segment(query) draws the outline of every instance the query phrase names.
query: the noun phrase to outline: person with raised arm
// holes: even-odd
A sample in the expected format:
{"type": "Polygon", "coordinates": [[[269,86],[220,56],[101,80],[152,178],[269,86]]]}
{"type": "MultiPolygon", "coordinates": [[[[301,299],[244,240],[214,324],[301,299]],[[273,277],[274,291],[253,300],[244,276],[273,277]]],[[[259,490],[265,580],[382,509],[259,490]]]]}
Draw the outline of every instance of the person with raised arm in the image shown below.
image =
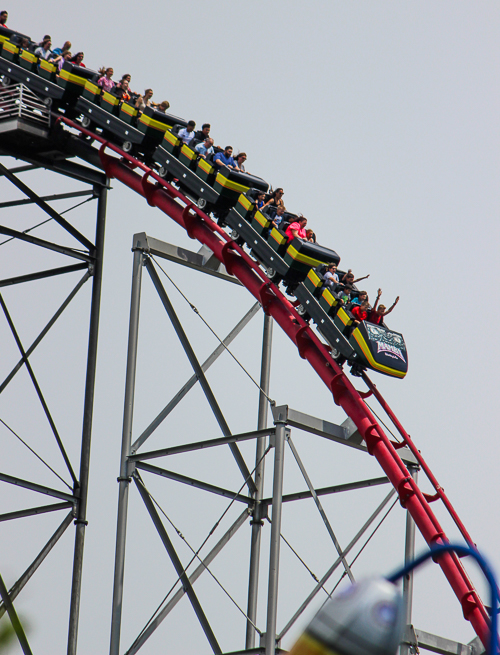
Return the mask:
{"type": "Polygon", "coordinates": [[[390,308],[386,310],[386,306],[382,304],[379,307],[378,304],[379,300],[382,294],[382,291],[379,287],[376,300],[374,305],[370,313],[368,321],[377,325],[383,323],[383,318],[393,310],[397,304],[399,300],[399,296],[397,296],[394,302],[390,308]]]}

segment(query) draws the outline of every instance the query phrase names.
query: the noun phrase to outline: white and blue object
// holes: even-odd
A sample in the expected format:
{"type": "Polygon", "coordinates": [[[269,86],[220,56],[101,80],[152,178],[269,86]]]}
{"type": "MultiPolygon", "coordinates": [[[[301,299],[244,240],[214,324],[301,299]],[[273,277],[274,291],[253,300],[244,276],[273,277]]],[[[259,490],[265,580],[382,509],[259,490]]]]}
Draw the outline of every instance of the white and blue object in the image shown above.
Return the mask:
{"type": "Polygon", "coordinates": [[[290,652],[291,655],[395,655],[403,636],[404,622],[404,607],[401,594],[394,584],[382,578],[364,580],[354,584],[343,592],[337,594],[321,608],[290,652]]]}

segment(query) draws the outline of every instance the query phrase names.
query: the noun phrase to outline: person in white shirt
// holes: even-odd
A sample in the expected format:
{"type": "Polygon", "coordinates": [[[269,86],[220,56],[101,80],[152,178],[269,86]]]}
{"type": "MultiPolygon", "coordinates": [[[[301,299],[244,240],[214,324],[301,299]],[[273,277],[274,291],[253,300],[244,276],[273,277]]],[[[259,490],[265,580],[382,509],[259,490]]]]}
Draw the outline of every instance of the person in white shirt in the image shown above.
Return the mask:
{"type": "Polygon", "coordinates": [[[324,281],[324,286],[331,289],[335,287],[339,282],[339,278],[336,272],[337,268],[337,264],[332,263],[327,266],[327,269],[323,277],[324,281]]]}
{"type": "Polygon", "coordinates": [[[41,45],[35,50],[35,55],[45,60],[50,60],[53,56],[51,50],[51,43],[50,39],[48,39],[43,41],[41,45]]]}
{"type": "Polygon", "coordinates": [[[178,133],[179,138],[187,145],[188,145],[194,137],[194,130],[196,123],[192,120],[188,122],[187,127],[181,129],[178,133]]]}

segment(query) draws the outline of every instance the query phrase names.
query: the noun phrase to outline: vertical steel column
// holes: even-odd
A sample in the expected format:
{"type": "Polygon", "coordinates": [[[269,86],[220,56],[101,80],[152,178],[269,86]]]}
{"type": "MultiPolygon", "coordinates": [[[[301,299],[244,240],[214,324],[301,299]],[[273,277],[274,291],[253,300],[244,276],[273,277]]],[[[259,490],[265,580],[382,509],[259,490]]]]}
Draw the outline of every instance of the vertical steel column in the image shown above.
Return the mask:
{"type": "Polygon", "coordinates": [[[142,279],[143,252],[136,249],[134,253],[129,330],[123,425],[119,488],[117,528],[113,595],[112,608],[110,649],[111,655],[118,655],[119,651],[122,609],[124,570],[129,484],[130,480],[128,466],[131,444],[136,375],[137,353],[139,323],[141,283],[142,279]]]}
{"type": "MultiPolygon", "coordinates": [[[[264,467],[265,463],[263,457],[266,446],[266,437],[257,439],[256,452],[256,467],[254,479],[257,490],[255,496],[255,503],[251,523],[252,527],[247,612],[248,617],[246,631],[246,649],[255,648],[255,629],[252,624],[257,625],[257,609],[259,574],[262,519],[261,513],[262,509],[261,500],[263,496],[264,467]]],[[[264,314],[264,321],[260,383],[261,390],[259,394],[258,421],[257,430],[267,428],[268,412],[268,400],[270,380],[270,372],[273,322],[271,316],[264,314]]]]}
{"type": "Polygon", "coordinates": [[[269,582],[268,589],[267,623],[266,627],[265,650],[266,655],[275,655],[276,641],[276,631],[278,588],[280,545],[282,506],[282,499],[284,464],[284,453],[286,425],[281,419],[276,421],[274,473],[273,487],[272,516],[270,547],[269,582]]]}
{"type": "MultiPolygon", "coordinates": [[[[409,627],[412,623],[412,610],[413,588],[413,572],[411,572],[403,578],[403,599],[405,607],[405,625],[409,627]]],[[[410,513],[407,510],[406,523],[405,550],[405,565],[414,559],[415,555],[415,524],[410,513]]],[[[400,655],[409,655],[411,651],[410,644],[401,644],[400,649],[400,655]]],[[[408,465],[408,469],[416,483],[418,475],[418,467],[408,465]]]]}
{"type": "Polygon", "coordinates": [[[68,655],[76,655],[83,566],[83,559],[88,491],[91,438],[94,401],[100,307],[106,211],[107,191],[106,186],[99,186],[97,190],[98,203],[94,252],[93,275],[87,365],[83,418],[79,486],[79,500],[77,509],[73,572],[69,621],[68,640],[68,655]]]}

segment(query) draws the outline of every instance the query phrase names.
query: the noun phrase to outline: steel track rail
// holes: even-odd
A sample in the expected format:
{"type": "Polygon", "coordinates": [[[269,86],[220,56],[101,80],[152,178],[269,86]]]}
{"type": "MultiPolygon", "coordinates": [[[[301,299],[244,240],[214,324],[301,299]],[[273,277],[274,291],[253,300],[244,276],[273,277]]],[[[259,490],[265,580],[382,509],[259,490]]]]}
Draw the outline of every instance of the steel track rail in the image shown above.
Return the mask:
{"type": "MultiPolygon", "coordinates": [[[[429,546],[444,544],[449,541],[429,503],[399,456],[393,444],[346,375],[331,357],[326,347],[277,287],[269,281],[257,263],[211,219],[181,193],[147,166],[98,135],[86,130],[71,120],[61,117],[60,121],[100,142],[100,157],[103,169],[109,178],[115,178],[145,198],[150,206],[157,207],[185,229],[189,237],[209,247],[230,274],[234,275],[261,304],[265,312],[273,318],[297,347],[300,357],[308,361],[332,394],[335,401],[353,421],[366,443],[368,452],[375,457],[397,492],[402,506],[408,510],[425,540],[429,546]],[[104,152],[106,147],[118,154],[120,159],[112,157],[104,152]],[[138,174],[135,169],[142,171],[143,175],[138,174]]],[[[486,648],[489,642],[490,621],[486,608],[474,587],[459,558],[452,552],[437,557],[437,562],[443,571],[462,607],[464,618],[468,620],[486,648]]]]}

